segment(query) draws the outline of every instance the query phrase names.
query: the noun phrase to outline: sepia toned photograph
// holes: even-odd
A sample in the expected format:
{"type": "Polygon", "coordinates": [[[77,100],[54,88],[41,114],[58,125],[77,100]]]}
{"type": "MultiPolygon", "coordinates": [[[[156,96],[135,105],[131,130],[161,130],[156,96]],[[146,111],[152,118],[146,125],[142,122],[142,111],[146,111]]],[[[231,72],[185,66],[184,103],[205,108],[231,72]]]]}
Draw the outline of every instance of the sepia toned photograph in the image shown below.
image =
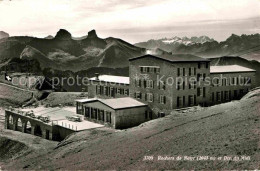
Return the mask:
{"type": "Polygon", "coordinates": [[[153,170],[260,170],[260,75],[260,4],[260,0],[103,0],[0,0],[0,171],[32,170],[153,170]]]}

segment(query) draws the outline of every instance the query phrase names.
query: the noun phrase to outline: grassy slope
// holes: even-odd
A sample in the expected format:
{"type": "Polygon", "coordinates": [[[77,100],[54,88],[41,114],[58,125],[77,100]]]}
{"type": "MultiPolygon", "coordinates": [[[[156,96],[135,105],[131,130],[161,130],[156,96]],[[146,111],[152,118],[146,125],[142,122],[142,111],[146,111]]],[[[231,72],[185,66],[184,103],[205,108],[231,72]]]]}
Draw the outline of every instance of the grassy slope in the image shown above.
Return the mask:
{"type": "Polygon", "coordinates": [[[250,98],[210,107],[200,111],[182,114],[171,115],[164,118],[153,120],[137,127],[123,131],[113,131],[104,129],[80,132],[71,136],[66,140],[60,143],[55,149],[47,151],[45,155],[33,153],[13,162],[8,163],[4,168],[11,169],[20,169],[26,167],[28,169],[74,169],[148,169],[203,169],[254,169],[259,168],[260,154],[260,143],[259,139],[260,125],[260,102],[260,96],[253,96],[250,98]],[[251,160],[239,162],[231,161],[211,162],[213,161],[182,161],[178,162],[172,161],[144,161],[142,160],[145,155],[154,155],[155,158],[159,155],[178,156],[176,155],[201,156],[207,155],[209,156],[244,155],[251,156],[251,160]]]}
{"type": "Polygon", "coordinates": [[[32,96],[32,92],[26,91],[21,91],[21,90],[17,88],[4,85],[0,84],[0,106],[15,105],[20,105],[24,103],[26,101],[30,100],[32,96]]]}
{"type": "Polygon", "coordinates": [[[47,98],[43,100],[43,103],[46,104],[50,104],[52,106],[58,106],[60,104],[68,106],[71,106],[75,104],[75,100],[77,99],[86,98],[86,95],[84,93],[72,92],[53,92],[49,94],[47,98]]]}

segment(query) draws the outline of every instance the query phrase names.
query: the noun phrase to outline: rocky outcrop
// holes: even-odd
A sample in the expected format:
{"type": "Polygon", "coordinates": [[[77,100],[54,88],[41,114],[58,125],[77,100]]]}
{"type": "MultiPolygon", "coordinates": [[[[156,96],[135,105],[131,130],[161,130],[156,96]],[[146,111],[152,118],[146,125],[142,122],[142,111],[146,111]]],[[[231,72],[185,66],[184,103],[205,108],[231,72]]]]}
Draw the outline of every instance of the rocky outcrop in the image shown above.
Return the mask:
{"type": "Polygon", "coordinates": [[[9,34],[3,31],[0,31],[0,39],[4,38],[8,38],[9,36],[9,34]]]}
{"type": "Polygon", "coordinates": [[[67,30],[63,29],[60,29],[57,33],[55,37],[55,39],[62,40],[71,40],[72,38],[71,32],[70,34],[67,30]]]}

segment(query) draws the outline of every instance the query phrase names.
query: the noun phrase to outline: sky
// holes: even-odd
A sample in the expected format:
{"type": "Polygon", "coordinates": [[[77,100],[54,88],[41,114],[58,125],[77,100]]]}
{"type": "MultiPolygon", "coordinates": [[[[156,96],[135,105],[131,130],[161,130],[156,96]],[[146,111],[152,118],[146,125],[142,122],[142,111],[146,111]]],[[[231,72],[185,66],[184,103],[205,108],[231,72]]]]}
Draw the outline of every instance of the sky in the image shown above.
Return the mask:
{"type": "Polygon", "coordinates": [[[110,37],[115,37],[120,38],[131,43],[135,43],[152,39],[157,39],[166,37],[170,38],[176,36],[183,37],[200,36],[205,35],[220,41],[224,40],[233,33],[238,35],[260,33],[260,0],[0,0],[0,31],[4,31],[10,34],[10,36],[18,36],[25,35],[39,37],[44,37],[50,35],[55,36],[58,30],[62,28],[67,30],[75,37],[85,36],[90,30],[95,29],[99,37],[103,38],[110,37]]]}

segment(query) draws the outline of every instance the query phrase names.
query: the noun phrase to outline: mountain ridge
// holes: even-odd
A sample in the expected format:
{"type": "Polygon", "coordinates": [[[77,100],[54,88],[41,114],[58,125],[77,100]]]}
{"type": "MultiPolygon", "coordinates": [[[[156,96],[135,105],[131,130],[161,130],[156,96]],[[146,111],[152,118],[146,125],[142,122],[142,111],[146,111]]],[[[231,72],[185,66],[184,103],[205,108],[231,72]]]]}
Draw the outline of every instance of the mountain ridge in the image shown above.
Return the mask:
{"type": "MultiPolygon", "coordinates": [[[[159,48],[165,51],[170,52],[174,54],[183,53],[187,53],[206,58],[212,57],[227,56],[225,55],[234,56],[243,56],[243,58],[250,60],[256,60],[260,61],[260,34],[259,33],[255,34],[248,35],[242,34],[241,36],[233,34],[224,41],[219,42],[209,38],[209,40],[202,43],[195,42],[193,43],[163,43],[164,40],[168,41],[169,39],[148,40],[147,42],[142,42],[134,44],[137,46],[150,49],[154,49],[159,48]]],[[[179,40],[181,38],[175,38],[175,40],[179,40]]]]}

